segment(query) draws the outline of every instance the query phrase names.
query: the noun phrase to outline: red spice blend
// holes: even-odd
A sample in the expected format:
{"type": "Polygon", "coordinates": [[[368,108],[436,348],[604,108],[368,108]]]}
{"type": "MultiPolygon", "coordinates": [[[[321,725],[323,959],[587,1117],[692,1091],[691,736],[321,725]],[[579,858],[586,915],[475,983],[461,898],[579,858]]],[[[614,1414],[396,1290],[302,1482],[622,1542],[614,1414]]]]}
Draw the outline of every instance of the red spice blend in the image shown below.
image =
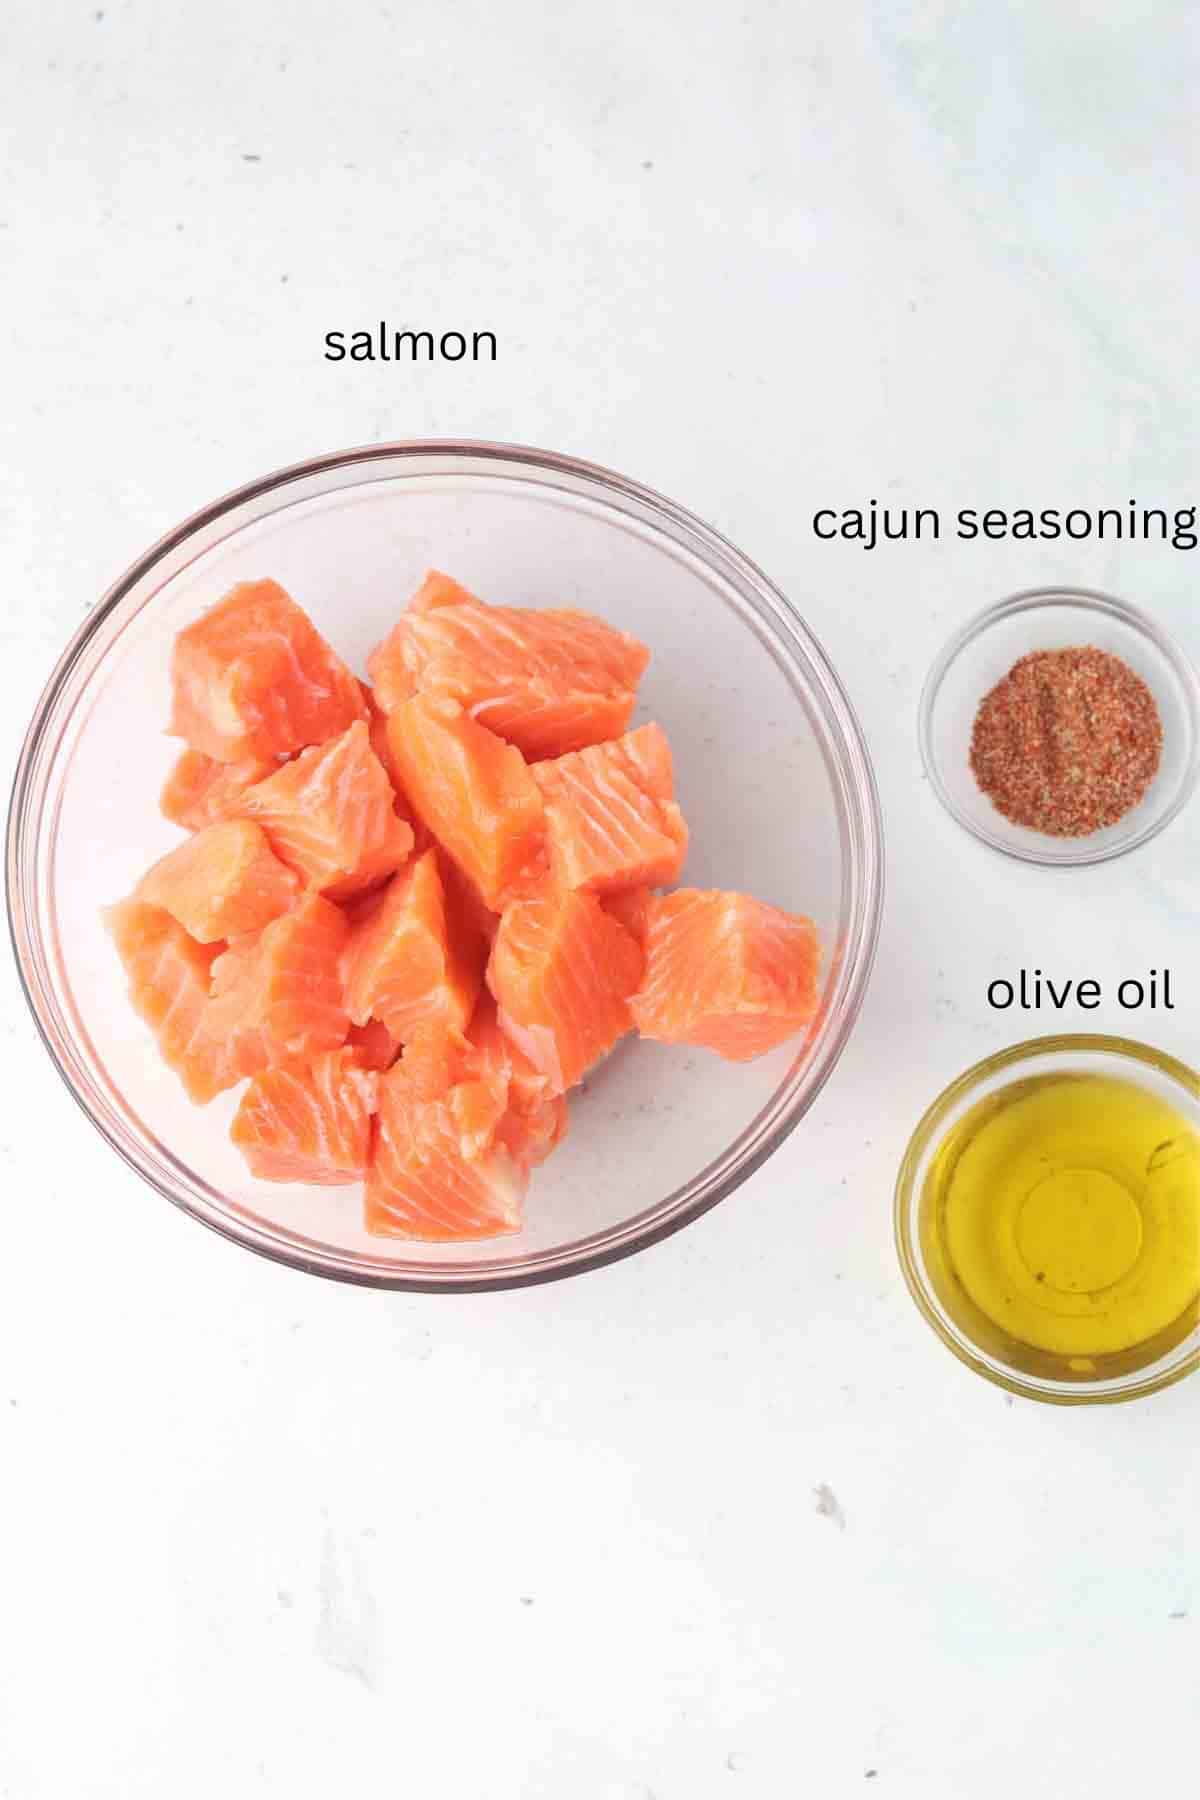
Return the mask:
{"type": "Polygon", "coordinates": [[[1115,823],[1142,800],[1159,767],[1163,733],[1156,702],[1145,682],[1120,659],[1092,646],[1033,652],[1021,658],[981,703],[973,729],[969,764],[982,790],[1003,815],[1014,822],[1052,836],[1081,838],[1115,823]]]}

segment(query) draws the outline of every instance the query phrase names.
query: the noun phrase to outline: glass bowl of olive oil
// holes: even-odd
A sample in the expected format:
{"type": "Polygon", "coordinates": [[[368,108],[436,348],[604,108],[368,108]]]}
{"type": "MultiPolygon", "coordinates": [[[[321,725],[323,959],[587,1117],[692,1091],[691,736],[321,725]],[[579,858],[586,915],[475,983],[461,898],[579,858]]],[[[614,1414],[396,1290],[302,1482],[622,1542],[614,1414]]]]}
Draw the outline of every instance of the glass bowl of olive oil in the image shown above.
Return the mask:
{"type": "Polygon", "coordinates": [[[1200,1367],[1200,1077],[1181,1062],[1146,1045],[1114,1037],[1074,1035],[1036,1039],[1004,1050],[969,1069],[939,1096],[916,1127],[901,1167],[896,1194],[896,1236],[902,1268],[918,1307],[947,1346],[968,1366],[1015,1394],[1062,1404],[1113,1402],[1153,1393],[1200,1367]]]}

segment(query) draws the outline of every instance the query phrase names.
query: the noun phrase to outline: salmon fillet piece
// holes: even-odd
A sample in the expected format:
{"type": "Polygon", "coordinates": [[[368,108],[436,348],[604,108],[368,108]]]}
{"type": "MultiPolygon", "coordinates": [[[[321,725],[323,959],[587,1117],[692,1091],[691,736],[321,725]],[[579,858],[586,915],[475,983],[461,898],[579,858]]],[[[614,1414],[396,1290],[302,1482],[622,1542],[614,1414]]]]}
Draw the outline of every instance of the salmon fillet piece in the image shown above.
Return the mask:
{"type": "Polygon", "coordinates": [[[379,1078],[379,1109],[365,1198],[365,1224],[370,1233],[435,1241],[482,1239],[519,1230],[526,1179],[496,1134],[506,1106],[507,1081],[474,1053],[462,1034],[440,1025],[421,1028],[393,1068],[379,1078]]]}
{"type": "Polygon", "coordinates": [[[638,640],[590,614],[578,611],[493,607],[471,598],[456,603],[443,599],[408,609],[372,654],[367,664],[379,706],[391,714],[416,693],[435,694],[458,701],[479,723],[516,746],[531,760],[558,755],[618,736],[628,724],[650,652],[638,640]]]}
{"type": "Polygon", "coordinates": [[[331,738],[365,715],[357,681],[299,606],[275,581],[265,580],[241,583],[176,638],[172,659],[173,706],[169,733],[184,738],[191,748],[221,762],[280,757],[331,738]]]}
{"type": "Polygon", "coordinates": [[[516,902],[504,912],[488,964],[487,983],[497,1003],[500,1027],[558,1093],[570,1087],[632,1027],[628,999],[642,980],[643,954],[634,937],[591,896],[567,889],[516,902]]]}
{"type": "Polygon", "coordinates": [[[226,818],[246,789],[274,772],[278,765],[275,759],[251,758],[231,763],[218,762],[198,751],[185,749],[176,761],[161,793],[159,810],[172,822],[188,830],[197,830],[226,818]]]}
{"type": "Polygon", "coordinates": [[[263,1071],[249,1082],[229,1132],[256,1178],[279,1182],[300,1182],[318,1185],[343,1185],[363,1179],[370,1158],[372,1118],[377,1102],[378,1074],[368,1069],[355,1051],[345,1048],[320,1054],[310,1064],[298,1063],[263,1071]]]}
{"type": "Polygon", "coordinates": [[[125,969],[133,1006],[155,1035],[163,1060],[180,1078],[191,1100],[203,1105],[240,1079],[226,1044],[207,1029],[211,970],[222,946],[198,944],[170,914],[144,900],[132,898],[106,909],[105,921],[125,969]]]}
{"type": "Polygon", "coordinates": [[[663,1042],[693,1044],[710,1048],[730,1060],[747,1061],[770,1050],[811,1023],[818,1007],[819,942],[813,922],[740,893],[686,889],[648,901],[645,976],[630,1005],[640,1035],[663,1042]]]}
{"type": "Polygon", "coordinates": [[[565,1137],[569,1120],[565,1095],[553,1091],[549,1080],[501,1030],[493,996],[485,992],[481,997],[467,1037],[487,1070],[496,1070],[507,1083],[507,1105],[496,1129],[496,1141],[506,1150],[524,1176],[544,1161],[565,1137]]]}
{"type": "Polygon", "coordinates": [[[195,940],[208,944],[260,929],[289,908],[299,894],[299,878],[275,856],[261,827],[246,820],[231,820],[206,826],[155,864],[142,879],[137,891],[138,897],[169,912],[195,940]]]}
{"type": "Polygon", "coordinates": [[[688,846],[688,829],[674,797],[672,758],[668,740],[658,724],[648,724],[619,738],[533,765],[531,772],[543,796],[551,867],[558,884],[602,895],[645,885],[665,885],[679,878],[688,846]]]}
{"type": "Polygon", "coordinates": [[[351,1024],[344,1003],[340,964],[350,930],[338,907],[311,891],[288,913],[266,926],[261,933],[232,944],[212,966],[212,997],[205,1028],[224,1043],[238,1076],[253,1076],[266,1069],[342,1047],[351,1024]]]}
{"type": "Polygon", "coordinates": [[[430,848],[391,880],[379,907],[351,932],[343,964],[347,1008],[354,1023],[363,1026],[371,1018],[379,1019],[401,1044],[409,1039],[418,1025],[435,1020],[464,1030],[474,1009],[482,978],[482,955],[463,946],[448,928],[447,905],[436,852],[430,848]]]}
{"type": "Polygon", "coordinates": [[[266,832],[275,854],[301,877],[305,884],[338,900],[370,887],[395,871],[414,847],[412,827],[395,813],[393,786],[370,746],[367,723],[358,720],[336,738],[302,752],[267,779],[246,790],[237,804],[238,815],[255,820],[266,832]]]}
{"type": "Polygon", "coordinates": [[[487,908],[498,913],[509,897],[540,880],[545,868],[544,817],[540,792],[519,751],[479,724],[455,701],[421,694],[400,706],[389,718],[388,736],[400,777],[416,816],[473,884],[487,908]]]}

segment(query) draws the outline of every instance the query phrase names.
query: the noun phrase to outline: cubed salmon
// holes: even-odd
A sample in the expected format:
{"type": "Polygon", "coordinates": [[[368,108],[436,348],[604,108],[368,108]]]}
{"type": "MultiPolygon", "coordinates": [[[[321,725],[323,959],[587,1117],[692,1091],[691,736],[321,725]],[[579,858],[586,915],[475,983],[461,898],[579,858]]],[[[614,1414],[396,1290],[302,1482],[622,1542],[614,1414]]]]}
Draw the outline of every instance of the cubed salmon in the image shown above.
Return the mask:
{"type": "Polygon", "coordinates": [[[434,1020],[465,1030],[474,1008],[482,978],[482,952],[449,931],[446,899],[435,850],[429,849],[391,880],[377,909],[352,929],[343,964],[347,1008],[356,1026],[377,1018],[400,1043],[408,1040],[418,1025],[434,1020]]]}
{"type": "Polygon", "coordinates": [[[300,892],[299,878],[276,857],[262,828],[248,820],[230,820],[206,826],[153,865],[139,884],[137,896],[169,912],[195,940],[208,944],[260,929],[289,908],[300,892]]]}
{"type": "Polygon", "coordinates": [[[377,1101],[378,1074],[369,1069],[355,1050],[344,1048],[321,1053],[312,1060],[265,1070],[252,1079],[242,1097],[229,1134],[256,1178],[278,1182],[299,1182],[317,1185],[343,1185],[363,1179],[370,1159],[372,1120],[377,1101]]]}
{"type": "Polygon", "coordinates": [[[275,758],[330,739],[366,715],[357,681],[303,611],[276,581],[260,580],[240,584],[176,638],[172,661],[173,708],[169,730],[196,750],[222,763],[252,758],[275,758]]]}
{"type": "Polygon", "coordinates": [[[416,816],[470,880],[486,906],[498,913],[508,898],[540,880],[545,868],[544,814],[540,792],[519,751],[476,722],[457,702],[422,694],[404,704],[389,717],[388,737],[402,783],[416,816]]]}
{"type": "Polygon", "coordinates": [[[264,779],[278,768],[278,759],[250,758],[231,763],[218,762],[198,751],[185,749],[176,760],[161,793],[160,809],[166,818],[188,830],[197,830],[228,817],[247,788],[264,779]]]}
{"type": "Polygon", "coordinates": [[[371,887],[395,871],[411,852],[414,840],[411,826],[396,813],[392,783],[372,750],[366,723],[358,720],[344,732],[322,745],[302,752],[267,779],[246,790],[237,804],[238,815],[258,822],[266,832],[275,854],[311,887],[335,899],[343,899],[371,887]]]}
{"type": "Polygon", "coordinates": [[[458,601],[440,596],[433,601],[422,600],[401,615],[393,629],[372,654],[368,665],[378,704],[389,714],[418,692],[457,700],[472,717],[534,759],[558,755],[618,736],[627,727],[650,652],[637,639],[584,611],[488,606],[470,596],[458,601]]]}
{"type": "Polygon", "coordinates": [[[678,879],[686,854],[689,833],[674,795],[671,749],[661,727],[652,723],[611,741],[534,764],[531,771],[544,800],[548,849],[553,876],[562,885],[602,895],[647,885],[665,885],[678,879]]]}
{"type": "Polygon", "coordinates": [[[566,1091],[632,1027],[628,1000],[641,981],[643,957],[635,938],[590,895],[571,890],[559,890],[515,903],[504,912],[489,961],[486,982],[497,1003],[500,1027],[549,1083],[553,1092],[566,1091]]]}
{"type": "Polygon", "coordinates": [[[507,1100],[507,1076],[480,1058],[459,1032],[441,1025],[422,1027],[393,1068],[379,1078],[379,1110],[365,1199],[365,1224],[370,1233],[439,1241],[487,1238],[517,1231],[522,1223],[522,1200],[527,1178],[497,1136],[507,1100]]]}
{"type": "Polygon", "coordinates": [[[351,1024],[345,1005],[340,964],[350,930],[338,907],[311,891],[290,911],[255,936],[237,940],[212,967],[212,1001],[206,1029],[226,1043],[237,1074],[250,1077],[267,1068],[342,1047],[351,1024]]]}
{"type": "Polygon", "coordinates": [[[213,966],[223,946],[199,944],[166,910],[135,897],[108,908],[104,917],[127,975],[130,997],[138,1014],[153,1030],[164,1062],[179,1076],[191,1100],[204,1105],[240,1078],[227,1039],[209,1029],[210,986],[213,966]]]}
{"type": "Polygon", "coordinates": [[[809,1026],[818,1009],[819,940],[813,922],[737,892],[686,890],[651,898],[647,907],[644,978],[629,1004],[640,1035],[663,1042],[695,1044],[715,1050],[729,1060],[746,1061],[764,1053],[809,1026]]]}
{"type": "Polygon", "coordinates": [[[630,635],[582,611],[492,606],[433,569],[369,661],[373,686],[357,680],[287,593],[273,581],[244,582],[179,635],[174,652],[172,731],[187,740],[161,795],[164,815],[194,834],[150,869],[135,895],[106,914],[137,1008],[193,1099],[203,1102],[248,1078],[232,1133],[256,1179],[334,1186],[366,1177],[366,1229],[382,1235],[451,1242],[519,1231],[526,1183],[567,1132],[567,1091],[635,1025],[643,1036],[749,1059],[810,1028],[819,1012],[820,951],[812,921],[729,891],[656,891],[680,879],[688,843],[666,736],[656,723],[628,729],[649,651],[630,635]]]}

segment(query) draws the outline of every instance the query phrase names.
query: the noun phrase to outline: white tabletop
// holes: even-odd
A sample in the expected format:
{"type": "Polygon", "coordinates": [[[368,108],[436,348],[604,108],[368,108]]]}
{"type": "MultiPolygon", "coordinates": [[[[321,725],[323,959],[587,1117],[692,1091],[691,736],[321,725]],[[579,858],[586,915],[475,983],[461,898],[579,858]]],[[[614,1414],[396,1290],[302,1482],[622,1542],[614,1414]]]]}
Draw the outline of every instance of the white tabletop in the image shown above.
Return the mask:
{"type": "Polygon", "coordinates": [[[1147,607],[1200,657],[1199,555],[1154,545],[818,545],[808,527],[815,506],[1183,506],[1196,498],[1196,15],[1186,4],[890,5],[461,4],[8,0],[0,61],[4,527],[0,536],[0,730],[10,762],[52,660],[98,594],[152,540],[200,503],[278,464],[357,442],[433,434],[519,439],[605,462],[664,490],[725,530],[792,595],[845,678],[874,748],[889,834],[890,895],[876,976],[838,1072],[792,1140],[733,1198],[672,1242],[576,1282],[490,1297],[403,1297],[342,1289],[254,1260],[177,1214],[117,1163],[64,1093],[6,970],[2,1056],[5,1243],[0,1273],[0,1792],[17,1800],[210,1800],[210,1795],[445,1800],[835,1800],[867,1792],[923,1800],[1106,1800],[1194,1776],[1200,1655],[1200,1384],[1128,1408],[1064,1410],[1011,1401],[961,1368],[926,1331],[903,1288],[891,1248],[890,1187],[909,1128],[939,1085],[981,1054],[1053,1022],[988,1012],[986,981],[1022,964],[1114,983],[1150,964],[1175,970],[1178,1010],[1139,1021],[1108,1005],[1067,1025],[1131,1031],[1195,1061],[1200,802],[1148,851],[1112,866],[1060,874],[1002,863],[942,817],[920,773],[913,720],[923,672],[950,628],[1005,591],[1057,581],[1104,587],[1147,607]],[[323,333],[378,321],[498,334],[495,366],[385,367],[323,361],[323,333]]]}

